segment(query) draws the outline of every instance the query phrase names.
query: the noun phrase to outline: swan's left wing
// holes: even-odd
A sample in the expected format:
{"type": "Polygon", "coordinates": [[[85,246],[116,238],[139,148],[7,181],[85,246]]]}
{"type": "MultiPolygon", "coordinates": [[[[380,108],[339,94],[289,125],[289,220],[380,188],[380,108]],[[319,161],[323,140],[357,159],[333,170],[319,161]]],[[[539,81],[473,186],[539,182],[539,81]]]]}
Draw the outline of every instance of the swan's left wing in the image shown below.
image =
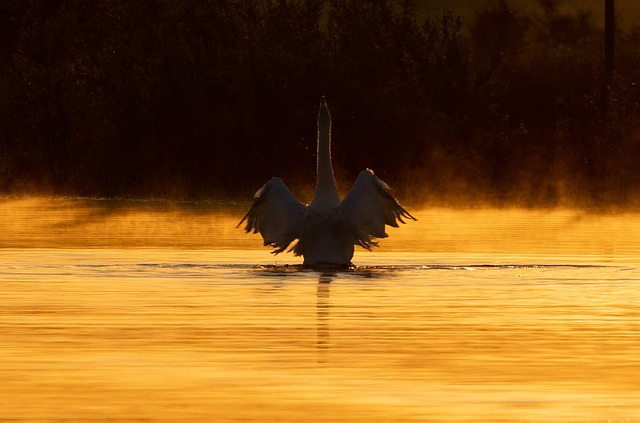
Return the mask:
{"type": "Polygon", "coordinates": [[[398,227],[398,222],[405,223],[403,218],[416,220],[410,213],[406,211],[390,193],[390,187],[384,182],[375,176],[371,170],[367,169],[359,174],[352,188],[338,207],[338,216],[354,239],[354,243],[368,249],[376,245],[372,238],[383,238],[388,236],[385,231],[385,225],[398,227]]]}
{"type": "Polygon", "coordinates": [[[283,252],[300,234],[304,217],[305,205],[293,195],[280,178],[274,177],[255,193],[253,205],[237,226],[246,221],[245,232],[260,233],[263,237],[264,245],[276,248],[272,253],[277,254],[283,252]]]}

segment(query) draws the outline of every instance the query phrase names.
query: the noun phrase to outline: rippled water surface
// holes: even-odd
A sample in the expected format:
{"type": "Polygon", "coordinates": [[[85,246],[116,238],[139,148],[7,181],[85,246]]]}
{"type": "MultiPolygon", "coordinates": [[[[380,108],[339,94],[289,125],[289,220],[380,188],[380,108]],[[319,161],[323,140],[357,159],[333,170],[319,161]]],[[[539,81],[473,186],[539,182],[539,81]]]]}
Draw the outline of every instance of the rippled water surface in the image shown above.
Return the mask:
{"type": "Polygon", "coordinates": [[[290,255],[273,256],[261,247],[261,239],[235,228],[244,208],[232,205],[45,199],[4,199],[0,207],[0,422],[58,421],[232,421],[625,422],[640,422],[640,214],[601,215],[574,211],[477,210],[426,209],[415,213],[419,221],[392,230],[375,252],[357,251],[352,270],[316,271],[301,268],[301,260],[290,255]]]}

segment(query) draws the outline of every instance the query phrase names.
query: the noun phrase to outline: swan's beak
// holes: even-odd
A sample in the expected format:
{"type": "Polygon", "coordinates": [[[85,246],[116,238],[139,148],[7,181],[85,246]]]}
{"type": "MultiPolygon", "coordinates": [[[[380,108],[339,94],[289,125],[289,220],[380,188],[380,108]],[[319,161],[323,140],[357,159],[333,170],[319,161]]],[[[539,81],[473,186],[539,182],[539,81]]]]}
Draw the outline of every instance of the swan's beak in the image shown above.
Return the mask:
{"type": "Polygon", "coordinates": [[[329,123],[331,118],[326,101],[325,97],[323,96],[322,95],[320,103],[320,107],[318,117],[318,123],[320,124],[321,121],[326,121],[328,125],[329,123]]]}

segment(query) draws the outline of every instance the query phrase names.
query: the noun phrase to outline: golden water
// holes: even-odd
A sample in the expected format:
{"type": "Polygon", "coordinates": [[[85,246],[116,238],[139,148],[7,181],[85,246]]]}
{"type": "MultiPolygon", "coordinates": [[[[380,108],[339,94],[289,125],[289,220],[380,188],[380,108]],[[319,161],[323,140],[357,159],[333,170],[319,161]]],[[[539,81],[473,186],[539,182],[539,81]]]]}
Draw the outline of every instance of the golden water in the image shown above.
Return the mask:
{"type": "Polygon", "coordinates": [[[375,252],[357,251],[354,261],[358,268],[325,274],[288,265],[301,262],[288,254],[274,257],[261,247],[261,239],[234,228],[244,210],[232,205],[44,199],[6,199],[0,203],[0,422],[72,421],[253,421],[608,422],[640,421],[640,214],[603,215],[572,211],[470,210],[428,209],[414,213],[419,220],[394,230],[375,252]]]}

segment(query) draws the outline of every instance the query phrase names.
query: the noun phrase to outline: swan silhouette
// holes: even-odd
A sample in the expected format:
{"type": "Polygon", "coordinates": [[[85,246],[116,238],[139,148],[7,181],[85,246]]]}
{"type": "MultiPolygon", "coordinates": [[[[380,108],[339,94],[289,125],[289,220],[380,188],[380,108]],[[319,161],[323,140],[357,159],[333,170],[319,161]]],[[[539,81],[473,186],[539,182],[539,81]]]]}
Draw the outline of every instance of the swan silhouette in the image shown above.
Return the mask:
{"type": "Polygon", "coordinates": [[[416,220],[390,193],[390,188],[369,169],[361,172],[344,199],[340,201],[331,161],[331,117],[324,97],[322,97],[318,116],[317,163],[317,178],[314,196],[310,204],[305,205],[293,195],[280,178],[274,177],[256,192],[252,206],[237,226],[245,222],[245,233],[261,233],[265,245],[276,248],[273,253],[278,254],[286,250],[304,258],[304,265],[313,266],[321,265],[350,266],[354,251],[354,246],[358,245],[368,250],[377,245],[373,238],[386,238],[385,225],[398,227],[398,222],[405,223],[402,217],[416,220]]]}

